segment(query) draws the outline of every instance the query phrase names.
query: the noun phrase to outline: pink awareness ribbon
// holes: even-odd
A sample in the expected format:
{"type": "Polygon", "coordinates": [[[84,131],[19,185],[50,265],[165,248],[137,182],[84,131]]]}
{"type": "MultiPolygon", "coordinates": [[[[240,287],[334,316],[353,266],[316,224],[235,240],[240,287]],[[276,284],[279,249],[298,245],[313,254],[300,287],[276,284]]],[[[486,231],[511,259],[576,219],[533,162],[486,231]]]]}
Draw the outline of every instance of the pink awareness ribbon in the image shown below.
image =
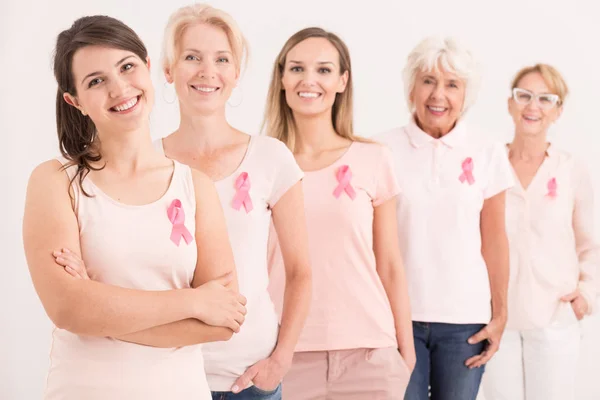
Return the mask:
{"type": "Polygon", "coordinates": [[[474,168],[473,161],[471,157],[467,157],[462,163],[462,173],[459,177],[460,182],[463,183],[467,181],[469,185],[473,185],[475,182],[472,172],[474,168]]]}
{"type": "Polygon", "coordinates": [[[356,196],[356,192],[350,183],[352,176],[352,174],[348,165],[342,165],[338,170],[336,174],[337,179],[339,184],[334,190],[333,195],[338,199],[344,190],[353,201],[356,196]]]}
{"type": "Polygon", "coordinates": [[[547,195],[551,197],[556,197],[557,195],[557,183],[556,178],[552,178],[548,181],[547,186],[548,191],[547,195]]]}
{"type": "Polygon", "coordinates": [[[185,214],[181,202],[178,198],[172,201],[172,202],[167,211],[167,215],[173,226],[170,239],[177,246],[179,246],[182,236],[187,245],[192,242],[193,238],[191,234],[184,224],[185,220],[185,214]]]}
{"type": "Polygon", "coordinates": [[[247,172],[242,172],[238,177],[235,182],[236,193],[234,197],[232,207],[238,211],[243,204],[247,214],[248,213],[253,210],[253,205],[249,193],[251,186],[249,177],[247,172]]]}

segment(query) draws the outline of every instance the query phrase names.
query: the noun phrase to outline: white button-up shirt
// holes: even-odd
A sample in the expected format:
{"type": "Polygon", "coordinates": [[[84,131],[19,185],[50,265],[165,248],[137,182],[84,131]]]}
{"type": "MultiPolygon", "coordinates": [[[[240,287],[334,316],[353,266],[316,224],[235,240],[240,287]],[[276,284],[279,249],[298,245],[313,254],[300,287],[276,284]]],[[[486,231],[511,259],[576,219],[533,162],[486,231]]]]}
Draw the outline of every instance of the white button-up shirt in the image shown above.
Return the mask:
{"type": "Polygon", "coordinates": [[[551,145],[547,151],[547,155],[527,189],[522,187],[515,175],[516,185],[507,192],[507,204],[506,225],[510,249],[510,269],[508,329],[524,329],[543,328],[553,324],[566,324],[574,320],[570,304],[560,302],[561,297],[579,288],[591,308],[595,301],[596,290],[594,280],[600,259],[600,248],[594,239],[593,192],[587,170],[571,156],[551,145]]]}

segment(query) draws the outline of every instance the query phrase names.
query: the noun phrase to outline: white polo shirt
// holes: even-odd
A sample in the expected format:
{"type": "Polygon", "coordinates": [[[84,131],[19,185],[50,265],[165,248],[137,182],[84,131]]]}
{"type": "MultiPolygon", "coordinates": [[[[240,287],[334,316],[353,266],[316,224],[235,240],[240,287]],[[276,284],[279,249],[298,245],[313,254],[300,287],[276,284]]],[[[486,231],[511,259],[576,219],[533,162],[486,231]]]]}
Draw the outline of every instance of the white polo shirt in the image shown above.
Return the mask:
{"type": "Polygon", "coordinates": [[[409,125],[378,135],[375,139],[389,146],[393,154],[398,182],[401,192],[397,199],[397,212],[401,250],[406,268],[413,321],[448,323],[488,323],[491,318],[491,296],[487,268],[481,252],[480,214],[485,200],[511,187],[515,183],[503,144],[484,144],[469,135],[465,122],[459,121],[453,130],[438,140],[421,130],[413,120],[409,125]]]}

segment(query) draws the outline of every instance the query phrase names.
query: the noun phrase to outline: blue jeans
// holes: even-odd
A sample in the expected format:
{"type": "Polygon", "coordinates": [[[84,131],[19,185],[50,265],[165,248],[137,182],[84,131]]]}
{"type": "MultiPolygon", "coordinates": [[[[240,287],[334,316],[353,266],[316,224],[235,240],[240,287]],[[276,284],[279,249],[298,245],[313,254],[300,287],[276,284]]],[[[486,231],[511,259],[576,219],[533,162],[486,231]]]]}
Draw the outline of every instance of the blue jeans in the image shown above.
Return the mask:
{"type": "Polygon", "coordinates": [[[485,324],[454,324],[417,322],[413,321],[413,332],[417,361],[406,392],[404,400],[476,400],[482,376],[484,371],[484,367],[470,369],[465,366],[465,361],[469,358],[482,352],[486,346],[486,341],[471,345],[467,343],[467,339],[483,328],[485,324]]]}
{"type": "Polygon", "coordinates": [[[228,392],[212,392],[212,399],[215,400],[282,400],[282,394],[281,383],[275,390],[271,391],[267,391],[260,389],[255,386],[252,386],[238,393],[228,392]]]}

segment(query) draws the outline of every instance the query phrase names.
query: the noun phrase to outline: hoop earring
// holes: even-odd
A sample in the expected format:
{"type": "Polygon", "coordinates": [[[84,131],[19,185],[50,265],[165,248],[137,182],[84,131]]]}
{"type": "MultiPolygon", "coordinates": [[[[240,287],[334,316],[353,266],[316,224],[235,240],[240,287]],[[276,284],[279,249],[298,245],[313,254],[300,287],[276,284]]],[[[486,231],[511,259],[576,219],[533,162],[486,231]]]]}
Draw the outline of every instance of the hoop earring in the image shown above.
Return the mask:
{"type": "Polygon", "coordinates": [[[228,105],[233,108],[239,107],[243,101],[243,92],[241,88],[242,87],[236,86],[232,92],[232,94],[227,102],[228,105]],[[238,90],[237,93],[239,93],[239,101],[233,104],[230,103],[234,93],[236,93],[236,89],[238,90]]]}
{"type": "Polygon", "coordinates": [[[176,94],[174,88],[167,82],[165,82],[163,86],[163,90],[162,95],[164,101],[168,104],[173,104],[176,100],[176,94]]]}

